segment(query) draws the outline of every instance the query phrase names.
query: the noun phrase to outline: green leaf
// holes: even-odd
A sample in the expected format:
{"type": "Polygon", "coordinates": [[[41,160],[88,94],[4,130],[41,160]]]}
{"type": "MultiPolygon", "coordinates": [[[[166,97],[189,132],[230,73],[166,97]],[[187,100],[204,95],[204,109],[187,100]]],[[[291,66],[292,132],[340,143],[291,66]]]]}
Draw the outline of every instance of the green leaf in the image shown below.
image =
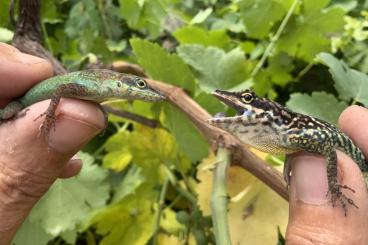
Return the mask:
{"type": "Polygon", "coordinates": [[[154,230],[155,213],[152,210],[152,202],[144,197],[145,193],[143,191],[138,195],[130,195],[119,202],[108,206],[96,215],[92,220],[92,224],[96,224],[96,232],[104,236],[99,245],[105,245],[122,244],[137,245],[146,244],[152,235],[154,230]]]}
{"type": "Polygon", "coordinates": [[[134,52],[138,58],[139,63],[141,64],[150,77],[159,80],[179,86],[191,91],[194,89],[194,78],[190,70],[186,64],[182,61],[180,57],[175,54],[168,54],[163,48],[156,44],[140,39],[131,39],[130,42],[132,46],[134,52]]]}
{"type": "Polygon", "coordinates": [[[57,180],[36,206],[35,206],[30,215],[30,220],[32,223],[39,222],[47,233],[56,236],[64,232],[73,230],[76,232],[77,226],[81,224],[94,209],[100,208],[105,205],[106,200],[109,196],[109,186],[105,181],[107,174],[107,172],[93,163],[94,159],[86,153],[80,153],[80,156],[84,164],[82,170],[78,176],[65,180],[57,180]]]}
{"type": "Polygon", "coordinates": [[[43,23],[47,23],[54,24],[63,22],[61,14],[58,11],[58,6],[60,9],[58,2],[51,0],[43,0],[41,5],[42,21],[43,23]]]}
{"type": "Polygon", "coordinates": [[[216,30],[208,31],[199,27],[191,26],[186,26],[177,30],[173,33],[174,37],[182,44],[200,44],[204,46],[212,46],[224,49],[229,46],[231,40],[227,35],[225,30],[216,30]]]}
{"type": "Polygon", "coordinates": [[[220,101],[210,94],[202,92],[195,97],[195,101],[207,111],[211,114],[216,114],[216,113],[225,111],[226,109],[225,105],[222,103],[220,101]]]}
{"type": "Polygon", "coordinates": [[[159,0],[142,1],[132,0],[119,0],[120,4],[121,16],[126,20],[129,27],[136,30],[146,32],[155,39],[163,30],[164,22],[167,16],[166,5],[165,1],[159,0]]]}
{"type": "Polygon", "coordinates": [[[197,129],[194,126],[191,121],[190,122],[185,114],[175,107],[169,104],[164,104],[164,111],[167,118],[168,127],[171,130],[184,153],[194,162],[198,161],[208,155],[208,143],[202,135],[198,133],[197,129]]]}
{"type": "Polygon", "coordinates": [[[284,53],[280,53],[269,58],[267,68],[263,69],[255,76],[253,88],[255,92],[259,95],[264,96],[272,89],[272,85],[275,84],[280,86],[284,86],[293,80],[293,79],[290,73],[293,71],[294,66],[291,57],[284,53]]]}
{"type": "Polygon", "coordinates": [[[169,208],[165,208],[163,211],[163,212],[162,216],[160,220],[160,224],[161,228],[165,230],[166,233],[178,235],[182,232],[185,232],[185,226],[178,222],[176,216],[176,212],[169,208]]]}
{"type": "Polygon", "coordinates": [[[289,22],[286,29],[287,29],[278,41],[276,45],[276,53],[285,52],[294,57],[300,58],[311,63],[315,55],[321,52],[330,50],[331,35],[332,36],[343,30],[344,23],[343,19],[345,12],[342,8],[335,6],[323,8],[329,4],[329,0],[304,0],[301,9],[301,13],[289,22]]]}
{"type": "MultiPolygon", "coordinates": [[[[104,245],[111,244],[146,244],[154,232],[155,218],[158,210],[153,207],[157,204],[157,200],[160,192],[158,187],[163,183],[163,180],[167,178],[165,168],[180,170],[184,175],[191,166],[191,162],[180,152],[174,138],[165,130],[161,128],[154,129],[138,125],[134,125],[134,129],[124,143],[128,146],[133,156],[133,165],[125,176],[123,181],[119,186],[112,203],[101,210],[91,219],[90,224],[96,226],[97,233],[104,236],[100,244],[104,245]]],[[[174,221],[169,219],[170,225],[164,227],[173,232],[178,230],[178,226],[174,221]]],[[[122,144],[115,145],[116,149],[122,144]]],[[[119,131],[118,135],[123,133],[119,131]]],[[[110,142],[112,148],[113,142],[110,142]]]]}
{"type": "Polygon", "coordinates": [[[200,10],[193,18],[190,22],[190,24],[199,24],[203,22],[210,16],[213,11],[213,9],[212,8],[208,8],[204,10],[200,10]]]}
{"type": "Polygon", "coordinates": [[[31,222],[29,218],[27,218],[23,223],[21,227],[17,232],[12,242],[13,245],[47,245],[49,241],[53,239],[53,237],[45,232],[40,223],[38,222],[31,222]]]}
{"type": "Polygon", "coordinates": [[[105,149],[107,152],[103,159],[103,167],[111,169],[115,171],[115,172],[119,172],[124,170],[132,160],[133,156],[126,142],[130,141],[129,140],[130,134],[128,131],[122,131],[115,134],[108,139],[105,144],[105,149]]]}
{"type": "Polygon", "coordinates": [[[97,10],[94,0],[82,0],[75,4],[70,11],[69,17],[66,23],[65,33],[70,37],[74,38],[80,35],[81,31],[84,32],[86,29],[93,32],[93,37],[97,37],[98,33],[102,30],[103,25],[102,24],[101,16],[97,10]]]}
{"type": "Polygon", "coordinates": [[[135,0],[119,0],[120,6],[121,6],[120,11],[121,11],[121,15],[127,22],[128,26],[135,28],[138,23],[141,13],[141,7],[137,1],[135,0]]]}
{"type": "MultiPolygon", "coordinates": [[[[178,145],[177,143],[170,133],[163,129],[152,129],[147,127],[139,126],[132,134],[131,139],[129,143],[133,156],[133,160],[136,164],[144,169],[144,171],[149,170],[149,167],[155,167],[155,165],[164,164],[171,168],[174,167],[184,173],[191,167],[191,163],[188,159],[183,153],[179,151],[178,145]]],[[[193,129],[191,132],[195,132],[193,129]]],[[[205,152],[207,149],[205,147],[205,152]]]]}
{"type": "Polygon", "coordinates": [[[8,0],[3,0],[5,1],[0,1],[0,9],[2,9],[2,11],[0,11],[0,26],[5,27],[8,25],[9,19],[9,5],[10,1],[8,0]]]}
{"type": "Polygon", "coordinates": [[[336,125],[339,116],[343,110],[347,107],[346,103],[342,101],[338,101],[334,96],[325,92],[313,92],[311,96],[306,94],[295,93],[291,94],[289,101],[287,103],[287,107],[297,112],[315,117],[326,121],[336,125]]]}
{"type": "Polygon", "coordinates": [[[335,82],[334,86],[338,92],[340,98],[348,102],[352,100],[356,101],[368,106],[368,76],[365,74],[356,70],[350,68],[342,61],[337,59],[333,56],[327,53],[320,53],[317,58],[330,68],[329,70],[335,82]]]}
{"type": "Polygon", "coordinates": [[[199,45],[181,45],[177,50],[181,58],[199,72],[200,76],[199,84],[202,89],[207,92],[211,92],[216,89],[222,89],[227,90],[232,88],[245,81],[249,75],[249,66],[245,59],[244,54],[240,49],[234,49],[227,53],[220,49],[212,47],[206,47],[199,45]]]}
{"type": "Polygon", "coordinates": [[[145,178],[142,172],[142,168],[138,167],[135,165],[133,165],[124,177],[123,180],[120,185],[116,188],[116,192],[114,195],[112,202],[116,202],[121,200],[127,196],[131,194],[134,194],[136,190],[141,184],[145,182],[145,178]]]}
{"type": "MultiPolygon", "coordinates": [[[[119,150],[115,151],[111,151],[103,157],[103,167],[111,169],[115,171],[115,172],[119,172],[124,170],[129,164],[131,161],[133,157],[128,148],[126,147],[121,147],[119,150]]],[[[112,136],[110,139],[114,139],[112,136]]]]}
{"type": "Polygon", "coordinates": [[[244,24],[241,18],[240,19],[240,14],[237,12],[233,13],[231,12],[226,14],[220,18],[218,18],[212,23],[211,28],[213,30],[229,30],[229,31],[237,33],[246,32],[244,24]]]}
{"type": "Polygon", "coordinates": [[[271,29],[275,23],[282,19],[287,10],[283,5],[282,1],[270,0],[242,0],[239,4],[241,9],[242,17],[247,30],[248,35],[253,38],[262,38],[268,36],[271,29]]]}

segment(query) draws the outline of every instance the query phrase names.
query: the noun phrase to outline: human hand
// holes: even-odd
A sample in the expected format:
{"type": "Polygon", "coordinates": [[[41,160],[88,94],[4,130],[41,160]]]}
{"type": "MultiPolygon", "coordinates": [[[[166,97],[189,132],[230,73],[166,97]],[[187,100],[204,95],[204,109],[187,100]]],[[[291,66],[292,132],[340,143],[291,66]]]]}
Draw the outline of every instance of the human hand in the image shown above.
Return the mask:
{"type": "MultiPolygon", "coordinates": [[[[71,159],[79,149],[100,131],[105,125],[103,113],[95,104],[84,101],[69,99],[63,99],[59,105],[56,114],[57,118],[55,127],[55,131],[51,131],[48,139],[39,136],[39,129],[43,119],[33,120],[46,110],[50,101],[43,101],[30,106],[25,116],[6,122],[0,122],[0,245],[10,244],[12,238],[32,208],[58,177],[65,178],[73,176],[78,173],[82,165],[81,159],[75,158],[71,159]]],[[[12,100],[22,95],[36,83],[53,75],[52,65],[45,60],[29,55],[20,52],[12,46],[0,43],[0,107],[4,106],[12,100]]]]}
{"type": "MultiPolygon", "coordinates": [[[[298,153],[291,156],[292,172],[290,187],[290,196],[289,200],[290,208],[289,222],[286,234],[286,244],[293,244],[368,244],[368,195],[367,188],[360,170],[356,163],[342,152],[338,152],[338,179],[340,183],[349,186],[355,190],[355,194],[347,190],[343,190],[346,195],[352,199],[359,208],[358,209],[351,205],[347,204],[347,216],[344,215],[344,211],[337,201],[337,206],[333,207],[330,201],[330,197],[326,196],[328,189],[327,184],[326,165],[326,161],[324,157],[305,153],[298,153]]],[[[342,113],[339,119],[339,125],[342,131],[348,135],[363,152],[368,157],[368,110],[362,107],[356,106],[351,106],[342,113]]]]}

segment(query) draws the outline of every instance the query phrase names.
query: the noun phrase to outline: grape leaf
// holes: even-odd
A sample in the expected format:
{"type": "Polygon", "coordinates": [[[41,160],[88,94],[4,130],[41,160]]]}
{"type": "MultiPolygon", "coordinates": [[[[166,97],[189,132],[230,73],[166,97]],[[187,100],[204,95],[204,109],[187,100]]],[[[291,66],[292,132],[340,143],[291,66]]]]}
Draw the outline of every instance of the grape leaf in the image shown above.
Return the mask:
{"type": "Polygon", "coordinates": [[[130,136],[129,132],[125,131],[124,131],[110,137],[107,141],[105,145],[105,148],[107,152],[104,157],[103,160],[103,165],[105,168],[109,168],[117,172],[123,171],[128,165],[131,161],[133,157],[127,145],[121,143],[128,141],[130,136]]]}
{"type": "Polygon", "coordinates": [[[202,89],[207,92],[211,92],[216,89],[221,89],[228,90],[245,81],[249,75],[249,67],[244,57],[244,53],[239,49],[234,49],[227,53],[220,49],[213,47],[205,47],[201,45],[181,45],[177,50],[180,57],[187,63],[200,73],[200,77],[199,84],[202,89]]]}
{"type": "Polygon", "coordinates": [[[141,64],[150,77],[159,80],[179,86],[191,91],[194,89],[194,78],[190,70],[186,64],[182,61],[180,57],[175,54],[169,54],[162,48],[158,45],[141,39],[131,39],[130,42],[132,46],[134,53],[137,55],[139,63],[141,64]]]}
{"type": "Polygon", "coordinates": [[[93,0],[82,0],[75,4],[70,11],[69,17],[65,24],[65,32],[69,37],[74,38],[80,35],[81,31],[89,30],[93,31],[94,36],[101,31],[103,26],[101,18],[99,13],[93,0]]]}
{"type": "Polygon", "coordinates": [[[86,153],[79,153],[84,165],[79,175],[73,178],[65,180],[56,180],[52,186],[42,199],[35,206],[30,215],[30,220],[32,223],[39,222],[47,233],[56,236],[65,231],[75,230],[78,225],[95,209],[103,206],[109,196],[109,186],[105,181],[107,174],[107,172],[98,166],[93,164],[94,159],[86,153]]]}
{"type": "Polygon", "coordinates": [[[0,26],[3,27],[7,27],[8,21],[9,23],[9,13],[8,8],[9,10],[9,5],[10,1],[0,1],[0,9],[4,10],[2,11],[0,11],[0,26]]]}
{"type": "Polygon", "coordinates": [[[245,27],[243,22],[240,18],[240,14],[237,12],[231,12],[226,14],[220,18],[213,18],[216,20],[212,23],[211,28],[211,30],[228,30],[232,32],[238,33],[245,32],[245,27]]]}
{"type": "Polygon", "coordinates": [[[260,38],[267,37],[274,23],[282,19],[287,10],[281,1],[271,0],[243,0],[239,2],[243,21],[246,27],[247,32],[250,37],[255,38],[260,38]]]}
{"type": "Polygon", "coordinates": [[[169,104],[163,106],[164,110],[167,119],[167,125],[170,129],[174,135],[184,153],[194,162],[200,160],[208,154],[208,144],[202,135],[198,133],[197,129],[193,126],[192,122],[188,120],[187,116],[177,108],[169,104]]]}
{"type": "Polygon", "coordinates": [[[230,45],[230,39],[227,35],[225,30],[216,30],[208,31],[199,27],[193,26],[186,26],[177,30],[173,33],[174,37],[182,44],[200,44],[204,46],[212,46],[224,49],[230,45]]]}
{"type": "Polygon", "coordinates": [[[170,167],[174,167],[184,173],[191,167],[191,163],[187,157],[181,152],[180,152],[177,144],[175,140],[170,133],[163,129],[153,129],[146,127],[141,126],[137,126],[137,129],[133,132],[131,137],[129,143],[130,148],[133,155],[133,160],[136,164],[144,169],[143,171],[148,170],[150,166],[154,167],[155,165],[164,164],[170,167]]]}
{"type": "Polygon", "coordinates": [[[354,100],[360,102],[366,106],[368,106],[368,76],[365,74],[356,70],[349,68],[344,62],[337,59],[333,56],[329,54],[325,53],[320,53],[317,58],[330,68],[329,70],[335,82],[334,86],[338,92],[340,98],[346,101],[354,100]]]}
{"type": "Polygon", "coordinates": [[[337,6],[332,6],[328,8],[323,8],[328,5],[329,0],[305,0],[301,9],[301,13],[290,21],[284,33],[278,41],[276,45],[276,52],[285,52],[294,57],[304,59],[305,61],[312,62],[316,54],[323,51],[328,51],[330,48],[331,36],[338,32],[343,30],[344,23],[343,18],[345,11],[341,8],[337,6]]]}
{"type": "Polygon", "coordinates": [[[120,200],[129,195],[134,193],[139,186],[143,183],[144,183],[145,179],[144,175],[142,174],[142,170],[139,166],[133,165],[126,174],[123,179],[119,186],[116,189],[112,202],[115,202],[120,200]]]}
{"type": "Polygon", "coordinates": [[[31,222],[28,217],[23,223],[21,227],[17,232],[12,242],[13,245],[35,245],[33,244],[42,245],[47,245],[49,241],[53,239],[53,237],[45,232],[40,223],[38,222],[31,222]]]}
{"type": "Polygon", "coordinates": [[[180,232],[184,232],[185,231],[185,227],[180,223],[177,221],[176,216],[176,212],[169,208],[165,208],[163,211],[163,214],[160,220],[160,225],[163,230],[168,233],[171,234],[179,235],[180,232]]]}
{"type": "Polygon", "coordinates": [[[120,6],[121,16],[126,20],[129,27],[133,29],[138,30],[141,32],[145,32],[154,38],[156,37],[163,31],[164,21],[167,16],[166,6],[165,1],[158,0],[142,1],[140,2],[136,0],[119,0],[120,6]]]}
{"type": "Polygon", "coordinates": [[[96,225],[96,232],[104,236],[99,245],[105,245],[122,244],[137,245],[146,244],[149,239],[152,235],[154,230],[155,213],[152,210],[152,202],[148,199],[145,198],[146,192],[141,191],[135,195],[129,195],[121,201],[108,206],[102,210],[92,219],[91,223],[96,225]]]}
{"type": "Polygon", "coordinates": [[[225,111],[226,109],[225,105],[222,103],[212,95],[207,93],[202,92],[195,97],[196,102],[209,112],[209,113],[214,115],[216,113],[225,111]]]}
{"type": "MultiPolygon", "coordinates": [[[[96,226],[97,234],[105,235],[100,244],[145,244],[152,235],[154,230],[154,225],[157,209],[153,208],[156,204],[159,193],[158,186],[163,183],[165,176],[164,168],[175,166],[175,169],[181,170],[184,174],[192,164],[182,153],[178,151],[178,147],[172,135],[162,128],[153,129],[139,125],[134,125],[134,130],[125,138],[125,142],[133,156],[132,162],[135,162],[129,170],[114,196],[112,203],[101,210],[91,219],[90,224],[96,226]]],[[[176,232],[180,227],[170,215],[167,220],[163,220],[162,226],[169,231],[176,232]]],[[[114,142],[123,136],[116,136],[114,142]]],[[[127,133],[119,132],[118,135],[127,133]]],[[[120,146],[116,145],[116,149],[120,146]]]]}
{"type": "Polygon", "coordinates": [[[295,93],[291,94],[289,101],[287,103],[287,107],[297,112],[312,116],[326,121],[336,125],[339,116],[343,110],[347,107],[346,103],[342,101],[338,101],[334,96],[325,92],[313,92],[311,96],[306,94],[295,93]]]}
{"type": "Polygon", "coordinates": [[[63,22],[61,14],[58,11],[58,7],[60,7],[55,1],[49,0],[44,0],[41,5],[42,21],[44,23],[50,23],[52,24],[61,23],[63,22]]]}

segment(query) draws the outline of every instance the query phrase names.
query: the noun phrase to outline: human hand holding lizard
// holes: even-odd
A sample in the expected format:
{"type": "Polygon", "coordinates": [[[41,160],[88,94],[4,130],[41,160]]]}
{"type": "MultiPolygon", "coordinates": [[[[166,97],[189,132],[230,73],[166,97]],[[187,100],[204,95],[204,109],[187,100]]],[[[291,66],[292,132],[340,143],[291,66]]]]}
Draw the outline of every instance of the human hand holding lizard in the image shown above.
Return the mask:
{"type": "MultiPolygon", "coordinates": [[[[30,106],[25,116],[8,122],[0,123],[0,138],[2,142],[0,146],[0,245],[10,244],[12,238],[32,208],[58,177],[65,178],[73,176],[79,172],[82,164],[80,159],[71,159],[81,147],[99,132],[104,126],[104,115],[95,104],[81,100],[65,99],[59,104],[57,112],[56,130],[51,132],[48,140],[38,136],[42,120],[33,120],[47,109],[49,102],[45,101],[30,106]]],[[[53,72],[51,64],[44,60],[33,56],[21,53],[12,46],[0,43],[0,106],[4,106],[13,99],[23,94],[35,84],[51,76],[53,72]]]]}
{"type": "MultiPolygon", "coordinates": [[[[361,172],[353,160],[342,153],[338,151],[338,163],[339,175],[343,184],[350,186],[355,190],[355,194],[349,193],[359,208],[349,207],[346,217],[340,206],[332,207],[329,197],[325,195],[328,191],[326,171],[326,161],[324,157],[310,154],[303,152],[291,155],[292,173],[290,187],[290,196],[289,200],[290,206],[290,212],[288,228],[286,234],[286,238],[287,244],[368,244],[368,192],[361,172]]],[[[352,138],[367,157],[368,155],[368,133],[367,129],[368,121],[368,110],[362,107],[357,106],[353,106],[346,109],[341,115],[339,121],[339,125],[342,131],[352,138]]],[[[346,194],[350,191],[345,190],[346,194]]]]}

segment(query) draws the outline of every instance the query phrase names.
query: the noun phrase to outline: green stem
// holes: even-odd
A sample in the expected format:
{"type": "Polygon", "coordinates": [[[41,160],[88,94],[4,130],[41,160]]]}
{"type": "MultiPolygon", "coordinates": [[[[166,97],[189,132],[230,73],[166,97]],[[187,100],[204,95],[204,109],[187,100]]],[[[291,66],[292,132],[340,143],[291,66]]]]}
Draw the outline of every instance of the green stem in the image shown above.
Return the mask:
{"type": "Polygon", "coordinates": [[[170,179],[166,178],[162,187],[159,199],[158,206],[158,210],[155,224],[153,238],[153,243],[154,245],[157,244],[157,235],[160,229],[160,221],[162,213],[163,207],[164,209],[164,204],[168,186],[169,182],[169,180],[170,179]]]}
{"type": "Polygon", "coordinates": [[[228,198],[226,189],[227,173],[228,168],[230,164],[230,154],[228,150],[224,148],[219,148],[217,154],[217,165],[214,172],[213,181],[213,187],[211,196],[211,200],[212,218],[214,226],[214,232],[217,245],[231,245],[230,233],[229,230],[227,216],[227,208],[228,198]]]}
{"type": "Polygon", "coordinates": [[[308,72],[314,65],[313,61],[312,63],[310,63],[298,73],[297,78],[296,76],[297,80],[298,80],[308,72]]]}
{"type": "Polygon", "coordinates": [[[174,187],[177,192],[179,193],[185,198],[194,206],[196,207],[197,205],[197,200],[195,196],[191,193],[190,192],[185,190],[177,185],[174,186],[174,187]]]}
{"type": "Polygon", "coordinates": [[[264,64],[266,60],[271,54],[276,43],[280,37],[286,26],[290,18],[296,7],[301,0],[294,0],[294,1],[288,11],[281,23],[276,33],[272,38],[271,36],[270,42],[262,56],[260,60],[257,64],[255,68],[251,73],[251,77],[253,77],[257,74],[264,64]]]}

